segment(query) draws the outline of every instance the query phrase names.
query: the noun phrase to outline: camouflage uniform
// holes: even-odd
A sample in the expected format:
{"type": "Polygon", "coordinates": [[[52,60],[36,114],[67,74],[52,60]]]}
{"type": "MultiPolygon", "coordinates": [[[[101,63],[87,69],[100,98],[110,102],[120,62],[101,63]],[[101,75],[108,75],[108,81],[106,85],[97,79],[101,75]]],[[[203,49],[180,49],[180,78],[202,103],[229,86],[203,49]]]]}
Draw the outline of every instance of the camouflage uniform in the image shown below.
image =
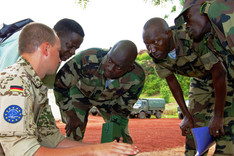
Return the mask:
{"type": "Polygon", "coordinates": [[[213,30],[218,37],[222,45],[227,49],[229,49],[234,55],[234,13],[233,15],[234,7],[234,0],[216,0],[212,1],[207,1],[206,4],[205,2],[201,8],[201,13],[205,14],[208,16],[209,20],[211,23],[213,30]]]}
{"type": "MultiPolygon", "coordinates": [[[[192,115],[195,122],[195,127],[208,126],[211,118],[213,116],[214,104],[214,88],[212,82],[212,76],[210,72],[208,72],[213,66],[215,64],[219,61],[223,62],[225,66],[228,71],[227,94],[225,106],[224,111],[224,124],[225,136],[216,139],[216,152],[220,152],[233,153],[234,155],[233,148],[234,116],[234,110],[233,105],[234,101],[233,88],[234,84],[233,75],[233,69],[230,68],[230,64],[232,61],[226,59],[227,50],[223,48],[220,44],[219,40],[215,37],[212,41],[207,37],[202,41],[197,48],[192,48],[192,44],[189,38],[183,30],[178,30],[173,32],[174,40],[176,46],[176,59],[173,59],[168,56],[167,58],[161,61],[155,60],[154,61],[156,64],[156,72],[161,78],[165,78],[171,74],[178,74],[186,76],[191,77],[190,89],[189,94],[189,110],[192,115]],[[209,48],[211,44],[212,44],[214,48],[209,48]],[[215,47],[216,51],[213,51],[215,47]]],[[[192,136],[188,135],[186,139],[186,150],[185,154],[189,156],[195,155],[195,145],[192,136]]]]}
{"type": "Polygon", "coordinates": [[[187,9],[194,5],[199,5],[203,3],[204,3],[201,8],[200,12],[203,14],[206,14],[209,19],[210,22],[213,29],[213,34],[217,35],[223,47],[227,49],[233,54],[234,54],[234,16],[233,12],[234,8],[233,2],[234,4],[234,0],[215,0],[211,1],[199,0],[189,0],[185,1],[184,7],[182,11],[179,15],[175,20],[175,23],[177,27],[181,26],[185,22],[182,15],[187,9]]]}
{"type": "MultiPolygon", "coordinates": [[[[199,12],[206,14],[210,21],[212,26],[211,31],[204,36],[203,41],[197,49],[199,51],[210,50],[222,61],[226,68],[228,72],[227,87],[227,94],[225,106],[224,111],[224,124],[225,136],[216,139],[216,148],[215,155],[222,154],[234,155],[234,140],[233,136],[234,128],[234,107],[233,109],[234,101],[233,89],[234,65],[234,58],[233,43],[234,39],[233,8],[233,0],[216,0],[212,1],[198,0],[187,0],[181,13],[175,20],[177,28],[183,24],[184,20],[182,14],[189,8],[194,5],[199,5],[204,3],[201,8],[199,12]]],[[[214,94],[206,94],[209,93],[213,93],[213,86],[211,78],[204,81],[199,81],[199,79],[194,79],[191,81],[190,100],[193,102],[190,107],[192,114],[196,114],[197,118],[195,121],[198,126],[208,125],[210,117],[211,117],[213,112],[214,94]],[[204,108],[208,108],[206,112],[204,112],[204,108]]],[[[193,151],[195,147],[191,136],[187,136],[187,142],[186,147],[187,149],[186,154],[193,155],[193,151]]]]}
{"type": "MultiPolygon", "coordinates": [[[[116,79],[111,80],[109,85],[105,87],[106,82],[103,74],[104,72],[104,61],[108,52],[109,51],[103,49],[93,48],[81,52],[76,55],[61,68],[56,76],[55,87],[54,91],[55,93],[56,102],[60,109],[64,120],[66,120],[65,111],[74,110],[82,123],[81,128],[78,127],[76,132],[82,141],[84,135],[85,129],[88,121],[88,117],[89,111],[92,106],[96,106],[99,110],[106,123],[110,120],[111,115],[117,114],[123,117],[128,119],[131,110],[133,105],[137,100],[142,90],[145,78],[144,70],[136,62],[134,65],[134,69],[130,72],[126,73],[123,77],[116,79]]],[[[132,143],[132,140],[129,134],[128,127],[128,123],[125,127],[125,132],[128,137],[128,143],[132,143]]],[[[69,136],[72,138],[74,136],[69,136]]]]}
{"type": "Polygon", "coordinates": [[[47,88],[42,82],[28,62],[24,58],[20,57],[17,62],[5,70],[1,73],[0,82],[0,116],[2,116],[0,119],[0,142],[3,148],[6,155],[33,155],[37,151],[40,146],[44,146],[53,148],[57,146],[64,138],[57,127],[49,105],[48,104],[47,92],[47,88]]]}

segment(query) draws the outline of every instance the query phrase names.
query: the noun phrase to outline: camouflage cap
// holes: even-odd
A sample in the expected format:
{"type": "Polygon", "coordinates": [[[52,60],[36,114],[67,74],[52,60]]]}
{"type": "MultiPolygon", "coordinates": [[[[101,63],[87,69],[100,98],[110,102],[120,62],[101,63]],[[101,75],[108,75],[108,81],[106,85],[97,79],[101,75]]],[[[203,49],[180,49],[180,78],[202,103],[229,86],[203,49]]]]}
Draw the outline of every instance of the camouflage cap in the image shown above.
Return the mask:
{"type": "Polygon", "coordinates": [[[186,0],[183,6],[183,8],[181,12],[175,19],[175,26],[178,27],[185,23],[185,21],[183,15],[184,14],[186,10],[195,5],[199,5],[206,2],[208,0],[186,0]]]}

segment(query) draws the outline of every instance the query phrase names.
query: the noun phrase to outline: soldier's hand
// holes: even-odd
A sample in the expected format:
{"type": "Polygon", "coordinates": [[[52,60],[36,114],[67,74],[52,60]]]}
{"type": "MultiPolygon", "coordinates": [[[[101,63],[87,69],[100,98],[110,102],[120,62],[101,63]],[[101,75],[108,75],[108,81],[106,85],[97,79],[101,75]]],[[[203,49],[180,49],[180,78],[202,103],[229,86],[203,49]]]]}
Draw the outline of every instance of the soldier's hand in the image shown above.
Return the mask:
{"type": "Polygon", "coordinates": [[[67,117],[66,121],[67,120],[65,128],[67,136],[70,136],[72,132],[74,140],[80,141],[79,140],[82,138],[80,137],[76,134],[76,129],[82,125],[82,123],[75,113],[73,111],[72,109],[71,111],[67,112],[66,111],[67,117]]]}
{"type": "Polygon", "coordinates": [[[181,123],[180,126],[180,128],[182,132],[182,136],[191,135],[191,128],[195,127],[194,126],[194,122],[191,116],[187,117],[189,116],[184,116],[184,118],[181,123]]]}
{"type": "Polygon", "coordinates": [[[215,117],[216,116],[212,117],[209,125],[209,131],[212,136],[216,137],[220,137],[220,136],[225,134],[224,131],[223,126],[224,120],[223,118],[215,117]]]}
{"type": "Polygon", "coordinates": [[[131,155],[136,155],[139,151],[136,146],[130,144],[124,143],[117,143],[116,141],[112,141],[114,142],[99,144],[101,145],[95,145],[94,149],[93,150],[95,154],[95,155],[100,156],[106,155],[110,156],[131,155]]]}

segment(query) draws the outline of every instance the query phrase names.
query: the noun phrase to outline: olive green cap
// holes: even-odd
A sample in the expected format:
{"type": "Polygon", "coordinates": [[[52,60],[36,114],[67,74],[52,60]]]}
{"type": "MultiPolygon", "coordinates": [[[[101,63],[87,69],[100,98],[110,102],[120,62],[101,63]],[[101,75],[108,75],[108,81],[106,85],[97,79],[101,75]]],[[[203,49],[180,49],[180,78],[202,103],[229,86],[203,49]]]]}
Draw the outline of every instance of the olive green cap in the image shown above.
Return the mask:
{"type": "Polygon", "coordinates": [[[195,5],[199,5],[204,3],[208,0],[186,0],[183,6],[183,8],[180,14],[176,17],[174,23],[175,21],[175,26],[178,27],[185,23],[185,21],[183,15],[185,12],[186,11],[191,7],[195,5]]]}

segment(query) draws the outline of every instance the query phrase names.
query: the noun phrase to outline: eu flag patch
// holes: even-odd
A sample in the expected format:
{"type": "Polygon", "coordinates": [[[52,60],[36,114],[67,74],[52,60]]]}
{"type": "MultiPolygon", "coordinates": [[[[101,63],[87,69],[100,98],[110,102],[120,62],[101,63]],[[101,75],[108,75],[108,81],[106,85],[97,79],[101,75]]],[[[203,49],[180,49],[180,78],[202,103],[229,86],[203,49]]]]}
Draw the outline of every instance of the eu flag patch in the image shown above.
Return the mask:
{"type": "Polygon", "coordinates": [[[23,117],[22,112],[22,108],[16,105],[12,105],[8,107],[7,107],[4,112],[4,118],[7,122],[11,123],[15,123],[19,122],[22,118],[23,117]]]}
{"type": "Polygon", "coordinates": [[[23,92],[23,87],[19,86],[10,86],[10,91],[12,91],[23,92]]]}

